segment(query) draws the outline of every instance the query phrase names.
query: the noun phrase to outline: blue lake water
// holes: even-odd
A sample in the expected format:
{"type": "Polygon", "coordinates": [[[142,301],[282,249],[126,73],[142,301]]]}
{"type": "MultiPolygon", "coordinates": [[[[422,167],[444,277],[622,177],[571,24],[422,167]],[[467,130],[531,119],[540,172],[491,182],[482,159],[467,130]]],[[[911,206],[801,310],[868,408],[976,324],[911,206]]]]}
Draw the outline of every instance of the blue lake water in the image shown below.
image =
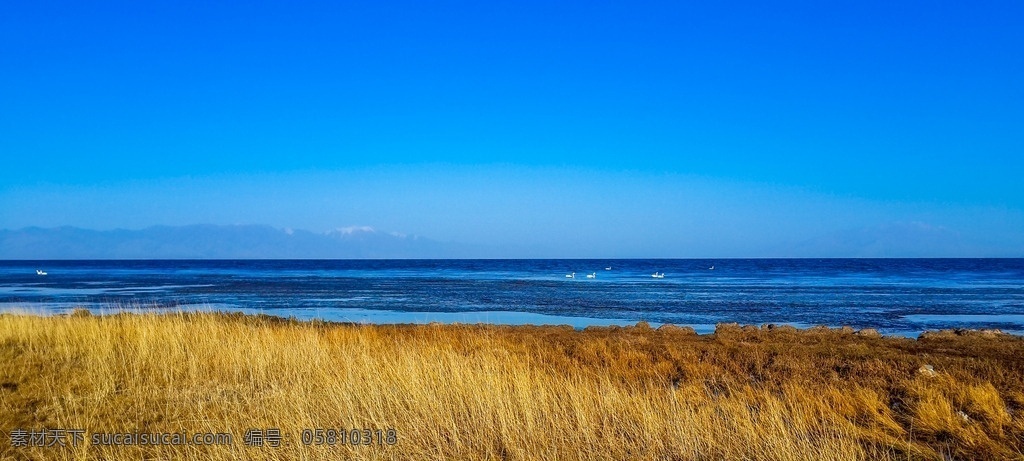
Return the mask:
{"type": "Polygon", "coordinates": [[[635,259],[627,260],[378,260],[22,261],[0,261],[0,310],[59,314],[79,306],[103,313],[123,309],[190,309],[258,312],[286,317],[379,323],[467,322],[588,325],[632,324],[639,320],[695,326],[700,331],[711,331],[715,323],[819,325],[877,328],[884,333],[912,335],[924,330],[955,327],[993,328],[1024,335],[1024,259],[765,259],[683,260],[635,259]],[[653,273],[665,273],[664,278],[652,278],[653,273]]]}

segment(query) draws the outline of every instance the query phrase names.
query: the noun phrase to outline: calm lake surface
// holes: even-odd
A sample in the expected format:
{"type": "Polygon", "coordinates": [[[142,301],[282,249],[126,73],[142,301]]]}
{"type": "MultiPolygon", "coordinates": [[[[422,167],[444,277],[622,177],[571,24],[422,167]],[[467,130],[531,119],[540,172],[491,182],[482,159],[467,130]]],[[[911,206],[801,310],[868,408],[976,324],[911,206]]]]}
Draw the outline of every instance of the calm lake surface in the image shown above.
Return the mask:
{"type": "Polygon", "coordinates": [[[632,259],[628,260],[308,260],[0,261],[0,311],[25,311],[45,314],[66,312],[78,306],[105,313],[123,309],[184,309],[258,312],[286,317],[377,323],[470,322],[590,325],[631,324],[637,321],[690,325],[702,332],[712,331],[715,323],[818,325],[876,328],[887,334],[914,335],[922,330],[957,327],[993,328],[1024,335],[1024,259],[762,259],[684,260],[632,259]]]}

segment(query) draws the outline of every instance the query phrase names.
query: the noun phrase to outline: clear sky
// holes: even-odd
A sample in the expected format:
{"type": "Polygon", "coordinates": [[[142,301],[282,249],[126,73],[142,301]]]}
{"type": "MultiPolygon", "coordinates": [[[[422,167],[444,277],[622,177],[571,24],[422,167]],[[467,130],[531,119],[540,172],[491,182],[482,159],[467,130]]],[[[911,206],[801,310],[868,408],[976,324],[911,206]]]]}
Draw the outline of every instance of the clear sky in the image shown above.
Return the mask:
{"type": "Polygon", "coordinates": [[[1016,1],[943,2],[550,2],[62,2],[34,1],[5,4],[0,20],[0,228],[67,225],[103,229],[192,224],[265,224],[321,231],[358,224],[450,242],[532,249],[529,256],[575,257],[834,256],[1024,256],[1024,3],[1016,1]]]}

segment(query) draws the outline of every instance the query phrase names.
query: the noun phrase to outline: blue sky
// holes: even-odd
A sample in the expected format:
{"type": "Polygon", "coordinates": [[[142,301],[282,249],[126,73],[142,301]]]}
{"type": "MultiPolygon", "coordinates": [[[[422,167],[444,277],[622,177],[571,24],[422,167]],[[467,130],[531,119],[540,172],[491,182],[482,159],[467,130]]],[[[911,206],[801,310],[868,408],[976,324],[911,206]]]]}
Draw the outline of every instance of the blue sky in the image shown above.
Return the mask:
{"type": "Polygon", "coordinates": [[[675,2],[441,2],[286,3],[258,2],[25,2],[4,7],[0,25],[0,228],[70,225],[102,229],[202,223],[256,223],[317,230],[360,224],[452,242],[532,248],[530,255],[586,257],[863,256],[1024,256],[1024,5],[1019,2],[735,2],[710,5],[675,2]]]}

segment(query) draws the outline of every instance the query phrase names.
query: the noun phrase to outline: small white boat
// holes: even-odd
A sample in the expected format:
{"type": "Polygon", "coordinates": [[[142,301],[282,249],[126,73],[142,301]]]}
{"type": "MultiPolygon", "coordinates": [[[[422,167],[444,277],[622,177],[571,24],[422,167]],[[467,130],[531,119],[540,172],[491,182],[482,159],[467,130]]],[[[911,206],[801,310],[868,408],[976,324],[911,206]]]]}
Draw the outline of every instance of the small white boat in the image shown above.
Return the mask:
{"type": "Polygon", "coordinates": [[[610,266],[608,267],[606,267],[605,270],[608,271],[612,270],[612,267],[610,266]]]}
{"type": "Polygon", "coordinates": [[[591,279],[596,279],[596,272],[589,274],[586,275],[586,278],[591,279]]]}
{"type": "Polygon", "coordinates": [[[37,269],[36,271],[37,275],[42,276],[48,275],[46,274],[48,273],[42,270],[39,270],[37,269]]]}
{"type": "Polygon", "coordinates": [[[663,273],[656,272],[651,276],[654,278],[662,279],[666,275],[663,273]]]}
{"type": "Polygon", "coordinates": [[[709,270],[714,270],[715,268],[715,267],[713,264],[710,268],[709,266],[709,270]]]}
{"type": "Polygon", "coordinates": [[[575,272],[571,272],[573,273],[567,274],[564,276],[567,278],[575,278],[575,272]]]}

